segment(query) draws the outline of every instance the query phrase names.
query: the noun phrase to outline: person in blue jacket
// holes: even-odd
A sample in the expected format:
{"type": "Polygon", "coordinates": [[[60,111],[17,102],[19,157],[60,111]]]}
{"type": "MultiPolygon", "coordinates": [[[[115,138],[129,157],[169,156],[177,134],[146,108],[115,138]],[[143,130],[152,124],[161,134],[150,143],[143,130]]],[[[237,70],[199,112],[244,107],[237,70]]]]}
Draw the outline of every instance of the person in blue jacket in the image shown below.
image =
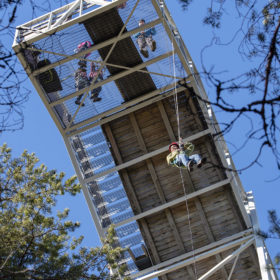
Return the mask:
{"type": "MultiPolygon", "coordinates": [[[[153,38],[152,36],[156,34],[156,31],[154,27],[150,28],[151,29],[141,31],[135,35],[135,38],[137,38],[137,43],[140,49],[141,54],[146,58],[149,57],[149,53],[147,49],[147,45],[149,47],[152,52],[156,50],[156,42],[153,38]]],[[[142,18],[139,22],[139,27],[145,24],[145,20],[143,19],[142,18]]]]}

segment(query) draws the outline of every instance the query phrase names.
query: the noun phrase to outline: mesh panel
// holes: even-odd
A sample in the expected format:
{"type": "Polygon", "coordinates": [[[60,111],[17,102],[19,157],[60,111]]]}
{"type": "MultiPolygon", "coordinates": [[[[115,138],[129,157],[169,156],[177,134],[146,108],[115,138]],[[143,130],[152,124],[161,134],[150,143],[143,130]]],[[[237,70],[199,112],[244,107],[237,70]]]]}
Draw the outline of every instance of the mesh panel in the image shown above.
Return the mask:
{"type": "MultiPolygon", "coordinates": [[[[36,75],[36,81],[41,88],[50,103],[59,101],[62,97],[64,101],[52,107],[63,128],[69,127],[70,123],[77,124],[120,105],[125,102],[141,96],[157,89],[162,88],[174,82],[173,78],[165,75],[173,76],[172,56],[168,57],[146,67],[140,70],[156,73],[147,73],[139,71],[135,71],[102,85],[96,85],[96,89],[91,91],[87,90],[83,93],[82,98],[87,94],[83,106],[77,111],[79,103],[76,96],[72,96],[79,90],[83,90],[92,83],[87,79],[90,72],[90,63],[94,62],[97,67],[106,57],[112,45],[106,46],[98,50],[65,62],[60,61],[74,55],[80,42],[90,41],[94,45],[116,37],[127,19],[137,0],[128,0],[126,8],[122,9],[113,8],[77,24],[70,26],[34,43],[34,47],[43,50],[40,55],[29,54],[29,58],[35,60],[28,64],[35,70],[47,66],[52,63],[60,62],[53,68],[36,75]],[[76,78],[79,71],[86,77],[81,87],[81,81],[76,78]],[[102,100],[98,101],[92,98],[97,91],[102,100]]],[[[102,227],[106,228],[113,223],[118,223],[134,216],[128,198],[118,172],[112,172],[89,182],[87,185],[101,223],[102,227]]],[[[89,181],[91,177],[114,167],[115,163],[101,126],[97,126],[82,133],[71,137],[71,144],[83,177],[89,181]]],[[[137,38],[133,35],[122,40],[117,43],[102,73],[104,81],[127,70],[116,65],[132,68],[151,59],[155,58],[172,50],[172,46],[163,26],[160,24],[155,26],[156,34],[152,36],[156,43],[156,48],[147,47],[148,57],[144,56],[140,51],[137,38]]],[[[143,241],[140,231],[136,222],[132,222],[116,228],[117,235],[121,246],[130,248],[136,257],[144,255],[142,247],[143,241]]],[[[130,19],[124,31],[126,32],[137,28],[139,20],[144,18],[147,23],[156,20],[158,16],[150,0],[141,0],[133,15],[130,19]]],[[[138,271],[127,251],[122,262],[126,262],[130,272],[138,271]]],[[[176,73],[178,77],[186,76],[179,59],[176,55],[175,59],[176,73]]],[[[88,12],[99,7],[98,5],[85,5],[84,9],[88,12]]],[[[72,19],[78,16],[77,11],[72,15],[72,19]]]]}
{"type": "MultiPolygon", "coordinates": [[[[114,172],[88,183],[88,187],[90,194],[103,228],[107,227],[112,223],[116,224],[129,218],[134,216],[127,196],[118,173],[114,172]]],[[[92,176],[115,165],[114,161],[111,155],[109,147],[102,131],[101,127],[96,127],[92,129],[71,138],[71,143],[80,167],[81,171],[85,178],[91,177],[92,176]]],[[[133,222],[116,228],[116,233],[118,237],[120,246],[125,247],[130,247],[136,256],[144,253],[140,246],[144,242],[136,222],[133,222]]],[[[121,263],[126,262],[129,272],[137,271],[137,268],[131,259],[129,254],[126,252],[121,263]]]]}

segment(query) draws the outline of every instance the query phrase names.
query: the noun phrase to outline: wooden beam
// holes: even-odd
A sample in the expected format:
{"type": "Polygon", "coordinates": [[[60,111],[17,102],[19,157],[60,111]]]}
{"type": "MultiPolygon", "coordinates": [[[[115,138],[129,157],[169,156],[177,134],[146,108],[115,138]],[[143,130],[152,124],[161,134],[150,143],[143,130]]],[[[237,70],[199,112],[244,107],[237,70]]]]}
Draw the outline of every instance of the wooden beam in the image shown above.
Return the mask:
{"type": "MultiPolygon", "coordinates": [[[[142,226],[143,230],[142,235],[145,241],[149,247],[156,263],[160,263],[161,261],[156,248],[153,241],[149,228],[145,220],[144,219],[140,221],[139,222],[140,226],[142,226]]],[[[141,206],[138,200],[135,192],[132,185],[128,174],[126,170],[125,169],[122,173],[122,174],[124,181],[124,187],[129,197],[131,204],[135,205],[135,210],[140,213],[142,210],[141,211],[141,206]]],[[[108,123],[104,127],[107,136],[110,142],[115,156],[118,162],[118,163],[122,163],[122,158],[118,147],[110,127],[108,123]]],[[[166,276],[165,277],[164,275],[163,280],[168,280],[166,276]]],[[[153,260],[150,261],[153,262],[153,260]]]]}
{"type": "MultiPolygon", "coordinates": [[[[203,226],[205,232],[210,242],[212,243],[216,241],[212,232],[209,224],[204,211],[203,207],[199,198],[197,197],[195,197],[194,201],[196,209],[197,209],[203,226]]],[[[189,186],[194,193],[195,189],[190,176],[188,172],[185,172],[185,174],[188,180],[189,186]]],[[[228,273],[225,268],[226,267],[222,267],[222,273],[224,278],[227,279],[228,277],[228,273]]],[[[222,256],[219,254],[218,253],[215,257],[218,263],[222,261],[222,256]]]]}
{"type": "MultiPolygon", "coordinates": [[[[159,101],[157,104],[160,111],[161,115],[162,118],[168,133],[169,137],[171,141],[171,142],[176,141],[176,139],[171,125],[168,117],[163,104],[162,101],[159,101]]],[[[177,93],[179,93],[178,91],[177,89],[177,93]]]]}
{"type": "Polygon", "coordinates": [[[158,212],[164,211],[166,208],[170,208],[180,204],[184,202],[186,200],[190,200],[198,196],[205,194],[209,192],[220,188],[230,183],[229,179],[225,179],[227,180],[224,180],[204,188],[181,197],[151,209],[134,216],[127,219],[116,224],[115,225],[116,228],[124,225],[133,221],[139,220],[144,218],[148,216],[156,214],[158,212]]]}
{"type": "MultiPolygon", "coordinates": [[[[132,160],[131,160],[107,170],[94,175],[95,176],[90,177],[84,180],[88,183],[98,178],[113,172],[121,170],[136,164],[140,162],[158,155],[164,152],[168,151],[168,146],[165,146],[161,148],[152,152],[146,154],[132,160]]],[[[182,140],[185,142],[187,141],[190,142],[200,138],[210,133],[210,129],[206,129],[190,136],[182,140]]]]}
{"type": "MultiPolygon", "coordinates": [[[[127,193],[131,200],[134,207],[133,206],[133,210],[138,212],[139,213],[143,212],[142,211],[141,207],[137,199],[137,197],[132,186],[131,185],[129,177],[125,169],[123,173],[122,171],[123,178],[126,183],[126,189],[127,193]]],[[[109,140],[114,154],[116,158],[117,162],[121,164],[123,162],[122,157],[118,148],[117,144],[113,135],[109,124],[106,124],[104,127],[105,132],[109,140]]]]}
{"type": "MultiPolygon", "coordinates": [[[[195,197],[194,201],[200,217],[202,224],[210,242],[214,242],[215,241],[214,236],[210,228],[210,226],[205,215],[203,208],[199,199],[200,198],[195,197]]],[[[165,115],[165,111],[163,106],[161,106],[163,120],[167,130],[169,134],[170,140],[173,141],[172,139],[176,138],[172,129],[170,129],[171,126],[169,120],[165,115]]],[[[195,192],[195,189],[190,176],[189,172],[185,172],[188,182],[188,184],[193,192],[195,192]]],[[[225,278],[228,278],[228,274],[224,267],[222,271],[225,278]]],[[[216,258],[219,263],[222,259],[220,255],[216,255],[216,258]]],[[[186,208],[188,203],[186,199],[186,208]]],[[[186,193],[186,190],[183,191],[186,193]]],[[[184,184],[182,187],[184,188],[184,184]]]]}
{"type": "MultiPolygon", "coordinates": [[[[181,254],[185,253],[184,243],[183,242],[176,225],[174,218],[170,209],[166,208],[165,210],[165,214],[173,235],[175,239],[178,249],[179,254],[181,254]]],[[[148,168],[158,195],[162,204],[164,204],[167,202],[161,186],[159,180],[152,162],[151,159],[147,159],[146,162],[148,168]]],[[[136,119],[134,113],[132,113],[129,115],[132,126],[137,137],[137,140],[140,147],[145,153],[148,153],[148,151],[143,138],[136,119]]],[[[194,278],[194,274],[192,270],[188,267],[187,266],[187,270],[189,274],[194,278]]]]}

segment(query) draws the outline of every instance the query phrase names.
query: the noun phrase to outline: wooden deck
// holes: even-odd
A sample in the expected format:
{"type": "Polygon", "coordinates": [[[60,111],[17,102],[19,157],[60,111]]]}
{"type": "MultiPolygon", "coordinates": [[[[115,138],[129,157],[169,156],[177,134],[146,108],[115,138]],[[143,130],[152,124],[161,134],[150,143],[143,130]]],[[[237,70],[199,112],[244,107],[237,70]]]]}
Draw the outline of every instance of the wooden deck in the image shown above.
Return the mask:
{"type": "MultiPolygon", "coordinates": [[[[165,209],[154,214],[138,220],[140,229],[154,264],[163,262],[191,251],[193,247],[197,249],[247,229],[232,192],[231,185],[227,185],[192,199],[188,203],[188,211],[185,202],[165,209]]],[[[166,160],[167,150],[164,152],[145,160],[140,161],[120,171],[121,177],[135,215],[172,201],[184,195],[184,187],[187,194],[200,190],[227,178],[216,149],[215,142],[210,134],[208,134],[195,140],[195,152],[207,158],[207,163],[200,169],[195,168],[190,174],[186,169],[182,169],[183,185],[179,169],[167,166],[166,160]]],[[[157,150],[167,145],[178,137],[174,98],[170,97],[112,121],[103,126],[103,130],[112,147],[112,153],[117,165],[136,159],[146,154],[157,150]]],[[[181,134],[183,138],[196,134],[207,129],[206,121],[202,114],[198,103],[187,89],[179,94],[179,105],[181,134]]],[[[241,256],[231,279],[260,279],[260,273],[255,252],[252,248],[241,256]]],[[[195,263],[197,274],[202,275],[230,253],[226,252],[195,263]]],[[[161,277],[163,279],[194,279],[194,266],[190,265],[185,268],[177,270],[161,277]]],[[[231,268],[229,264],[208,279],[227,279],[231,268]]]]}

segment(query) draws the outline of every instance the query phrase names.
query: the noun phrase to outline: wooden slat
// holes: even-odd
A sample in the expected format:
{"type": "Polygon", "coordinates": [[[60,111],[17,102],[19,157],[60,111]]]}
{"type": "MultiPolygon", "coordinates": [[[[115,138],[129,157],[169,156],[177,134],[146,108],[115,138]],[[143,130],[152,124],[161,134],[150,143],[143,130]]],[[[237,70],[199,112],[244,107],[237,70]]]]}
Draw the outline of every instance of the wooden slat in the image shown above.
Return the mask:
{"type": "MultiPolygon", "coordinates": [[[[179,233],[177,228],[172,214],[170,210],[169,208],[165,209],[165,213],[170,227],[177,244],[178,250],[177,252],[174,251],[174,247],[172,247],[172,252],[176,255],[185,253],[184,246],[184,244],[179,233]]],[[[147,165],[155,186],[160,199],[162,204],[166,203],[166,200],[154,168],[152,161],[150,159],[146,160],[147,165]]],[[[142,150],[146,153],[148,152],[145,143],[138,125],[134,114],[130,114],[130,119],[135,132],[137,136],[138,142],[142,150]]],[[[187,270],[190,275],[194,278],[194,274],[190,267],[187,267],[187,270]]],[[[159,105],[161,111],[162,109],[162,105],[163,104],[159,105]]],[[[165,115],[165,116],[167,120],[167,116],[165,115]]]]}
{"type": "MultiPolygon", "coordinates": [[[[154,259],[156,263],[160,263],[161,261],[154,243],[145,219],[142,219],[139,223],[143,230],[142,233],[144,240],[146,240],[148,247],[151,251],[153,255],[154,259]]],[[[125,182],[124,186],[125,188],[128,192],[131,203],[132,202],[136,209],[139,214],[141,211],[141,207],[137,199],[137,197],[134,191],[128,175],[125,169],[124,171],[123,169],[122,174],[123,178],[125,182]]],[[[110,141],[113,150],[118,162],[121,164],[122,162],[122,158],[111,130],[109,124],[106,124],[104,128],[107,136],[110,141]]],[[[162,276],[162,280],[168,280],[167,276],[162,276]]]]}
{"type": "MultiPolygon", "coordinates": [[[[195,201],[195,205],[199,213],[206,234],[211,242],[215,241],[214,237],[207,220],[202,206],[200,202],[199,198],[196,197],[194,200],[195,201]]],[[[173,130],[169,128],[171,128],[170,123],[167,117],[166,118],[166,113],[162,104],[159,104],[161,112],[162,117],[165,125],[169,134],[170,140],[174,142],[175,136],[173,130]]],[[[186,176],[188,179],[189,184],[191,187],[193,193],[195,190],[190,176],[188,172],[186,172],[186,176]]],[[[225,278],[228,278],[228,274],[225,268],[223,266],[222,271],[222,272],[225,278]]],[[[222,259],[220,255],[217,255],[216,258],[219,263],[222,259]]]]}
{"type": "Polygon", "coordinates": [[[167,130],[169,137],[172,142],[175,141],[176,141],[175,135],[174,135],[172,127],[170,123],[164,107],[162,101],[159,101],[157,104],[161,114],[162,118],[167,130]]]}
{"type": "MultiPolygon", "coordinates": [[[[164,152],[167,150],[168,150],[168,146],[165,146],[161,148],[152,152],[146,154],[137,158],[124,163],[103,172],[101,172],[91,177],[86,179],[85,182],[87,183],[98,178],[110,173],[121,170],[128,167],[136,164],[144,160],[151,158],[164,152]]],[[[210,130],[207,129],[207,130],[202,131],[183,140],[184,141],[193,141],[193,140],[204,136],[210,133],[210,130]]]]}

